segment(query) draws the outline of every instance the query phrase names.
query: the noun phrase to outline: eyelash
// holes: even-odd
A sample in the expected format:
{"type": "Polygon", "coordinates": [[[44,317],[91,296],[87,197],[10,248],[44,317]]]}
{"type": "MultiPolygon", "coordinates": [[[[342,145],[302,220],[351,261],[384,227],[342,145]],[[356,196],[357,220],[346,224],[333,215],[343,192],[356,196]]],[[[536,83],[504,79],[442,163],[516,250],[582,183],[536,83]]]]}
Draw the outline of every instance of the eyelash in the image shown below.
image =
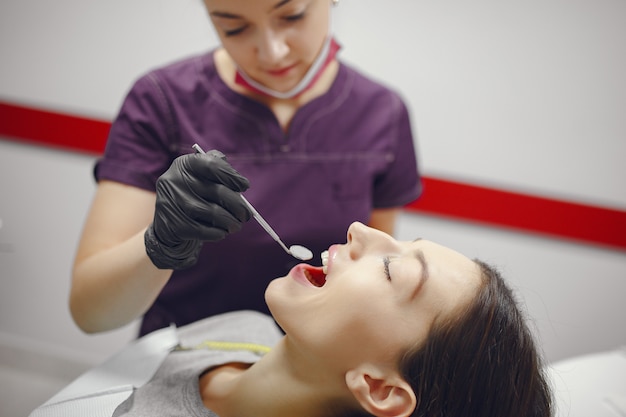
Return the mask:
{"type": "Polygon", "coordinates": [[[301,13],[284,17],[283,19],[286,21],[291,22],[297,21],[303,19],[305,16],[305,12],[301,12],[301,13]]]}
{"type": "MultiPolygon", "coordinates": [[[[305,16],[305,12],[304,12],[297,14],[284,17],[283,20],[290,23],[295,22],[302,20],[305,16]]],[[[228,37],[235,36],[243,32],[247,27],[247,25],[233,30],[225,31],[225,36],[228,37]]]]}
{"type": "Polygon", "coordinates": [[[390,258],[388,257],[384,257],[383,260],[384,271],[387,279],[389,281],[391,281],[391,276],[389,270],[390,258]]]}
{"type": "Polygon", "coordinates": [[[232,30],[225,31],[225,36],[228,37],[235,36],[244,31],[247,27],[248,26],[243,26],[243,27],[232,30]]]}

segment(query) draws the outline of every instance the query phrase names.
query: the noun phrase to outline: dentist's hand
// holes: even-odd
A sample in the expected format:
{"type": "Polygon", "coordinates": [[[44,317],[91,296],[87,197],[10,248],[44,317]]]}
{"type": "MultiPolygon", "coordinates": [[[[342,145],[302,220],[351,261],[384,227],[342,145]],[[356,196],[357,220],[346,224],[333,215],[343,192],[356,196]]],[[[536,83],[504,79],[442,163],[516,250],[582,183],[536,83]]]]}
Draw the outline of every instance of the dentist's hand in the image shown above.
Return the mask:
{"type": "Polygon", "coordinates": [[[195,264],[203,242],[220,240],[229,234],[239,230],[244,222],[250,220],[251,214],[240,196],[249,186],[248,180],[237,172],[226,160],[220,151],[211,151],[204,154],[193,153],[177,157],[169,168],[157,181],[155,215],[152,223],[145,232],[144,239],[147,253],[154,265],[161,269],[184,269],[195,264]]]}

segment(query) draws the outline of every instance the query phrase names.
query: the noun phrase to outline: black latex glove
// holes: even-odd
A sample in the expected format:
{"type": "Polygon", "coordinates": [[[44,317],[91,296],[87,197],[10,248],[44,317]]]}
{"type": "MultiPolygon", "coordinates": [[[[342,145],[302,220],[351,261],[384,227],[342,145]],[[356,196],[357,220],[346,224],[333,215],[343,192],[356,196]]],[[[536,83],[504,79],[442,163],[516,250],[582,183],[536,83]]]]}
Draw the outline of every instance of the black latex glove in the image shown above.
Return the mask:
{"type": "Polygon", "coordinates": [[[229,234],[239,230],[244,222],[250,220],[251,214],[239,194],[249,187],[249,181],[237,172],[226,160],[220,151],[211,151],[204,154],[194,153],[181,156],[174,160],[169,169],[156,181],[156,202],[154,220],[145,233],[144,238],[147,253],[154,265],[161,269],[184,269],[195,264],[203,242],[220,240],[229,234]]]}

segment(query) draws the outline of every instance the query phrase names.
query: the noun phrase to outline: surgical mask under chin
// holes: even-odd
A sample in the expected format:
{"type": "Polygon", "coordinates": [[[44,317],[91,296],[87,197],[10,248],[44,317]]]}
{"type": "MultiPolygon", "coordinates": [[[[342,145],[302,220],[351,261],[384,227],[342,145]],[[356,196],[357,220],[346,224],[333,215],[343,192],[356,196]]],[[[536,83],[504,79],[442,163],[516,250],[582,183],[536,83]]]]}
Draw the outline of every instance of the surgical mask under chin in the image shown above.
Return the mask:
{"type": "Polygon", "coordinates": [[[255,81],[246,74],[238,67],[235,79],[235,83],[257,93],[263,94],[269,96],[280,99],[289,99],[297,96],[313,86],[323,71],[334,58],[340,46],[330,35],[325,41],[320,53],[299,83],[293,88],[286,92],[282,92],[271,89],[255,81]]]}

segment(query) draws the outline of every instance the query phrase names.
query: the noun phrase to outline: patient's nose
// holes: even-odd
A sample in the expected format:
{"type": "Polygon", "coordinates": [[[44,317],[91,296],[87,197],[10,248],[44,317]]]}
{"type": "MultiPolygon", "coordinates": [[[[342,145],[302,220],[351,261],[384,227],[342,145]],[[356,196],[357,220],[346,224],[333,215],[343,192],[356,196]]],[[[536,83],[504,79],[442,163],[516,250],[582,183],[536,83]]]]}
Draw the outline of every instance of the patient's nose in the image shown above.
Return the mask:
{"type": "Polygon", "coordinates": [[[350,259],[358,259],[361,255],[363,249],[364,225],[358,222],[353,222],[349,227],[347,233],[347,244],[349,249],[350,259]]]}
{"type": "Polygon", "coordinates": [[[359,222],[355,222],[350,225],[347,234],[347,240],[350,250],[350,255],[352,259],[356,259],[369,251],[392,251],[396,249],[397,241],[389,235],[377,229],[369,227],[359,222]]]}

